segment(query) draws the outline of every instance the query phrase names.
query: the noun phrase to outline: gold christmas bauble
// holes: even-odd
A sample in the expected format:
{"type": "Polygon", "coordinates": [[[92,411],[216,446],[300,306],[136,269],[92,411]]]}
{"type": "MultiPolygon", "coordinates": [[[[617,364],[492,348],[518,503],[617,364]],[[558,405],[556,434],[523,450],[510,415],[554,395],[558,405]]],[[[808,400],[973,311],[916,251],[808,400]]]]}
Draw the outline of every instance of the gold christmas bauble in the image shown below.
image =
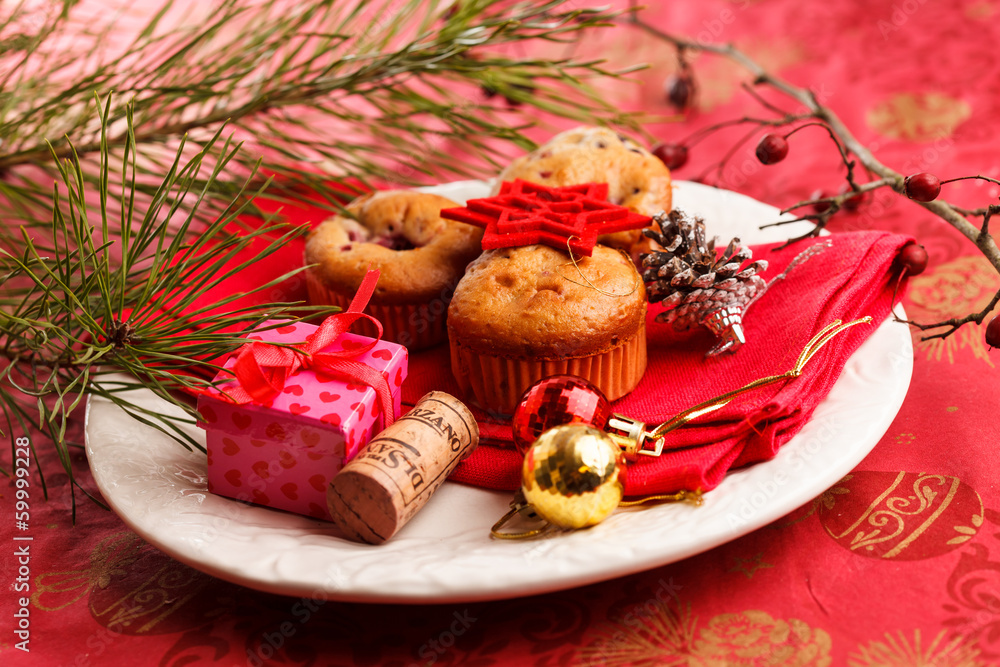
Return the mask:
{"type": "Polygon", "coordinates": [[[626,471],[624,454],[605,432],[580,424],[565,424],[544,432],[526,453],[522,469],[522,489],[526,499],[542,518],[559,527],[573,529],[595,525],[607,517],[618,505],[622,498],[626,471]]]}

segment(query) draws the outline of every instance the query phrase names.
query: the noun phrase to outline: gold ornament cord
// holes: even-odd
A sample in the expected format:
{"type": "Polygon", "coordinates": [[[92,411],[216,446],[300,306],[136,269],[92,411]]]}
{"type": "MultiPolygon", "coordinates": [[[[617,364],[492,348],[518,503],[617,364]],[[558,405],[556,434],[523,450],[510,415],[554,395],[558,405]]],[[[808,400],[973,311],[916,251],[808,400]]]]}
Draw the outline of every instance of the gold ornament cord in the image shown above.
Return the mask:
{"type": "MultiPolygon", "coordinates": [[[[659,440],[666,434],[698,417],[715,411],[725,406],[734,398],[752,390],[771,384],[800,376],[805,366],[822,347],[841,332],[858,324],[872,322],[870,315],[844,324],[841,320],[833,321],[817,333],[806,345],[800,354],[794,367],[785,373],[757,379],[742,387],[706,401],[684,411],[655,428],[648,434],[647,439],[659,440]]],[[[657,451],[663,451],[661,446],[657,451]]]]}
{"type": "Polygon", "coordinates": [[[491,536],[498,539],[513,540],[518,540],[536,537],[554,527],[551,523],[546,522],[543,527],[519,532],[501,532],[502,527],[517,514],[526,509],[530,509],[530,505],[525,504],[519,505],[513,503],[508,512],[495,523],[491,529],[491,536]]]}
{"type": "MultiPolygon", "coordinates": [[[[497,539],[512,540],[518,540],[534,538],[555,528],[553,524],[547,522],[541,527],[518,532],[503,532],[502,528],[517,514],[525,510],[531,510],[531,506],[525,502],[513,502],[508,512],[491,527],[491,536],[497,539]]],[[[687,502],[698,507],[704,503],[701,491],[692,491],[682,490],[673,494],[656,494],[629,501],[623,500],[618,503],[618,508],[626,508],[654,502],[687,502]]]]}
{"type": "MultiPolygon", "coordinates": [[[[588,278],[584,275],[569,243],[578,236],[572,235],[567,238],[567,252],[571,261],[557,267],[556,271],[561,277],[569,282],[579,285],[591,288],[603,295],[611,297],[620,298],[626,297],[635,293],[638,289],[641,279],[637,274],[635,278],[632,289],[626,293],[620,294],[600,289],[588,278]],[[570,264],[573,266],[579,275],[587,284],[582,283],[564,275],[560,269],[570,264]]],[[[631,262],[631,256],[627,259],[631,262]]]]}
{"type": "Polygon", "coordinates": [[[698,507],[704,503],[701,490],[692,491],[682,490],[672,494],[658,494],[646,496],[630,501],[623,500],[619,502],[618,507],[631,507],[653,502],[687,502],[698,507]]]}

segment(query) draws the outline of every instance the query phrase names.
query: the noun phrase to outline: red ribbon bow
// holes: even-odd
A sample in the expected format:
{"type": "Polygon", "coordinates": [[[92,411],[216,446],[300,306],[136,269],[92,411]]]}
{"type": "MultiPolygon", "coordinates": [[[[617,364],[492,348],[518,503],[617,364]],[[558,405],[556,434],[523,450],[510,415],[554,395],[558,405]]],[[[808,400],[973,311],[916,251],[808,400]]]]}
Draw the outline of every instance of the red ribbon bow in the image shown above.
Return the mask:
{"type": "Polygon", "coordinates": [[[258,341],[247,343],[241,348],[233,369],[238,384],[225,390],[225,395],[238,405],[253,402],[268,403],[283,390],[287,380],[301,369],[315,370],[367,385],[374,389],[387,427],[394,421],[393,402],[388,383],[381,372],[363,363],[349,359],[371,350],[380,340],[383,328],[377,319],[363,312],[375,288],[380,274],[379,270],[369,270],[347,310],[326,318],[317,330],[302,343],[287,347],[281,347],[258,341]],[[359,319],[367,319],[375,325],[378,333],[375,339],[357,349],[322,352],[359,319]]]}

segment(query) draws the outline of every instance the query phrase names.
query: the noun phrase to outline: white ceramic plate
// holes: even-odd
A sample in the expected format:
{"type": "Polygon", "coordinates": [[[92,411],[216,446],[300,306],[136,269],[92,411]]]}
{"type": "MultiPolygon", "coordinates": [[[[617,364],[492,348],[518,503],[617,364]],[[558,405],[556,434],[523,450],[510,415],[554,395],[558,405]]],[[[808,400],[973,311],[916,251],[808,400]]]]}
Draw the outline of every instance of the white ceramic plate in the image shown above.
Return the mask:
{"type": "MultiPolygon", "coordinates": [[[[818,406],[811,421],[771,460],[730,474],[697,508],[684,504],[652,506],[639,511],[620,511],[592,529],[534,541],[494,541],[488,529],[506,510],[511,495],[447,482],[422,511],[389,542],[378,547],[353,543],[337,537],[329,523],[241,503],[206,492],[206,456],[186,450],[164,435],[135,421],[107,401],[91,399],[87,411],[87,452],[97,484],[116,513],[143,538],[180,561],[218,577],[267,592],[353,601],[400,603],[456,602],[509,598],[568,588],[621,576],[673,562],[704,551],[766,525],[821,494],[861,461],[886,431],[906,395],[912,368],[911,338],[905,325],[887,321],[851,358],[828,398],[818,406]]],[[[712,233],[756,243],[783,239],[803,230],[794,226],[758,231],[757,225],[775,220],[777,210],[741,195],[683,181],[676,184],[675,205],[710,219],[712,233]]],[[[436,190],[457,200],[486,195],[486,183],[467,182],[442,186],[436,190]]],[[[172,408],[143,389],[131,398],[152,410],[167,412],[172,408]]],[[[201,430],[191,428],[194,437],[203,438],[201,430]]]]}

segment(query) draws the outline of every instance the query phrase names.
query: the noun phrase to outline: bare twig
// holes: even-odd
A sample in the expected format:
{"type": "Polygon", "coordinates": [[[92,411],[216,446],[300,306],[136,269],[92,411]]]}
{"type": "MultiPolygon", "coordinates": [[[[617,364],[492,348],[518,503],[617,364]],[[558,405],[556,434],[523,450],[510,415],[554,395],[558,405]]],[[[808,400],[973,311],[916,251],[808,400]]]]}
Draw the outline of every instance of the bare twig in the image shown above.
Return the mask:
{"type": "Polygon", "coordinates": [[[922,337],[921,340],[925,341],[940,338],[945,338],[951,335],[962,326],[968,323],[975,322],[978,326],[1000,301],[1000,290],[993,297],[986,307],[977,313],[972,313],[963,317],[957,318],[953,318],[930,324],[923,324],[910,320],[900,320],[922,331],[947,327],[946,331],[922,337]]]}
{"type": "MultiPolygon", "coordinates": [[[[804,200],[792,205],[781,211],[782,214],[787,213],[801,207],[822,203],[828,203],[839,208],[848,200],[855,197],[861,196],[867,192],[878,189],[887,185],[891,185],[891,181],[887,179],[879,179],[858,186],[856,190],[851,190],[841,194],[809,200],[804,200]]],[[[792,221],[779,221],[779,222],[763,225],[761,229],[766,227],[777,226],[787,224],[792,221]]]]}
{"type": "MultiPolygon", "coordinates": [[[[859,186],[852,182],[852,191],[840,195],[797,203],[785,210],[792,210],[809,204],[830,203],[830,209],[814,215],[807,215],[797,218],[817,221],[817,228],[803,237],[814,236],[829,217],[848,199],[877,188],[889,187],[903,196],[904,175],[883,164],[851,132],[833,111],[820,103],[812,91],[794,85],[769,72],[747,55],[730,44],[704,44],[666,32],[643,21],[637,13],[633,12],[619,20],[631,24],[651,35],[678,48],[717,54],[737,63],[751,74],[755,86],[769,86],[802,105],[807,111],[809,116],[822,122],[835,140],[846,165],[848,153],[854,155],[867,172],[878,179],[859,186]]],[[[1000,206],[992,206],[981,209],[964,209],[941,199],[928,202],[914,202],[949,224],[971,241],[1000,275],[1000,249],[988,231],[988,223],[993,213],[1000,212],[1000,206]],[[966,216],[980,216],[984,218],[982,225],[975,225],[966,216]]],[[[945,338],[965,324],[972,322],[979,324],[990,313],[1000,300],[999,292],[984,310],[961,318],[955,318],[932,324],[907,323],[921,330],[948,327],[946,331],[926,338],[945,338]]],[[[974,178],[1000,183],[987,177],[976,176],[950,180],[945,182],[974,178]]],[[[769,103],[763,102],[766,107],[785,113],[769,103]]],[[[773,225],[788,224],[793,220],[777,222],[773,225]]],[[[756,100],[762,101],[761,95],[752,95],[756,100]]]]}
{"type": "Polygon", "coordinates": [[[989,205],[983,214],[983,221],[980,233],[981,235],[985,236],[989,235],[989,223],[993,214],[1000,212],[1000,205],[989,205]]]}
{"type": "Polygon", "coordinates": [[[811,122],[799,126],[788,132],[785,136],[786,139],[801,130],[808,127],[815,126],[822,127],[836,146],[841,158],[847,169],[846,179],[852,190],[857,191],[859,186],[854,180],[853,172],[856,162],[850,159],[848,154],[841,142],[828,125],[821,122],[811,122]]]}

